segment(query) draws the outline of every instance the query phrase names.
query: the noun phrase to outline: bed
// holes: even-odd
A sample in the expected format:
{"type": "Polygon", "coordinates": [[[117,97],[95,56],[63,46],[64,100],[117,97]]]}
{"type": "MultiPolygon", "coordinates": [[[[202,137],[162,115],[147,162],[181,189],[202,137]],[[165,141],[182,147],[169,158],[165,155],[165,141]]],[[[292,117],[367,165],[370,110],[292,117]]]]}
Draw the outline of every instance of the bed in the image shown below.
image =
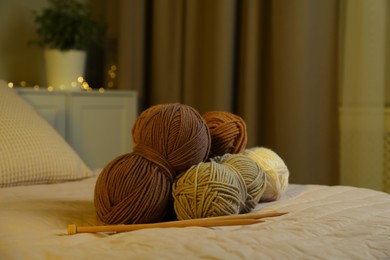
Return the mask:
{"type": "Polygon", "coordinates": [[[358,187],[289,184],[281,198],[276,201],[259,203],[252,212],[266,212],[271,211],[288,212],[284,215],[267,218],[264,222],[251,225],[210,227],[156,228],[117,233],[88,233],[67,235],[67,225],[73,223],[83,227],[103,224],[97,218],[93,202],[94,187],[99,173],[96,169],[90,170],[58,134],[9,88],[3,82],[0,86],[0,196],[0,259],[200,259],[390,259],[390,195],[386,193],[358,187]],[[8,124],[10,120],[17,125],[11,130],[8,124]],[[31,119],[34,125],[25,126],[31,119]]]}
{"type": "Polygon", "coordinates": [[[186,259],[390,259],[390,195],[368,189],[340,186],[296,185],[290,184],[285,194],[278,201],[259,204],[254,211],[262,211],[275,210],[289,213],[282,216],[271,218],[262,223],[244,226],[205,228],[199,227],[146,229],[114,234],[99,233],[67,235],[67,224],[72,223],[88,226],[100,224],[96,216],[93,204],[93,191],[96,177],[91,177],[83,180],[56,184],[46,184],[4,188],[0,190],[0,221],[1,225],[0,248],[1,259],[104,259],[112,258],[119,259],[178,259],[182,257],[186,259]]]}

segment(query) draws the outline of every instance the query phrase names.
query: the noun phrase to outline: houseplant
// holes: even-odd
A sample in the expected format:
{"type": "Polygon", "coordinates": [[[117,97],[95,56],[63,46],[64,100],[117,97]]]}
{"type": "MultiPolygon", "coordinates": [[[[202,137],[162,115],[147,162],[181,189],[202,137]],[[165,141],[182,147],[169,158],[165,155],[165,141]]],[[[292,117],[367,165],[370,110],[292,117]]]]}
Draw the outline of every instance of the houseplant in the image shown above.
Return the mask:
{"type": "Polygon", "coordinates": [[[97,43],[103,29],[103,24],[92,17],[89,6],[76,0],[48,0],[48,6],[44,8],[39,12],[33,11],[35,25],[38,38],[34,43],[45,49],[45,55],[47,78],[48,84],[56,88],[72,88],[79,76],[84,76],[87,49],[93,44],[97,43]]]}

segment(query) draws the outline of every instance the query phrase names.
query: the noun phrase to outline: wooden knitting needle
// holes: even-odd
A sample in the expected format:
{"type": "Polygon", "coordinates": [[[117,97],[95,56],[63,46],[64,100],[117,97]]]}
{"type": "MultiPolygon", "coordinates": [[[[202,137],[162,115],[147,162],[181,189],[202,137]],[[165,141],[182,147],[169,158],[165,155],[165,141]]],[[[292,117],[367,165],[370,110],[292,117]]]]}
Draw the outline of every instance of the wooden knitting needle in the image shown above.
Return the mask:
{"type": "Polygon", "coordinates": [[[263,212],[259,212],[249,213],[243,214],[229,215],[214,217],[204,218],[200,218],[199,220],[218,219],[258,219],[270,217],[275,217],[287,214],[287,212],[286,212],[267,211],[263,212]]]}
{"type": "Polygon", "coordinates": [[[263,222],[262,218],[280,216],[286,214],[285,212],[266,212],[262,213],[254,213],[235,215],[205,218],[175,221],[155,223],[141,224],[119,225],[88,226],[83,227],[79,227],[75,224],[68,224],[68,235],[79,233],[86,233],[109,232],[120,232],[131,231],[148,228],[156,228],[179,227],[188,227],[193,226],[206,227],[225,226],[244,225],[248,225],[263,222]]]}

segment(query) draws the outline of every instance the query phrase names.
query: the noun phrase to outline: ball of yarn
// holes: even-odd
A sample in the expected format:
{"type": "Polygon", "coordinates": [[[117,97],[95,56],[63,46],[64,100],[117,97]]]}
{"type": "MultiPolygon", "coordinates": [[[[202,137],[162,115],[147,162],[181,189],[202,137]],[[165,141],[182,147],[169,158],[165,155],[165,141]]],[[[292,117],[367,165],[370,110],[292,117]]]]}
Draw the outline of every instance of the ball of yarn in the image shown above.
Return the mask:
{"type": "Polygon", "coordinates": [[[160,169],[157,165],[139,155],[132,153],[119,156],[107,164],[100,173],[95,186],[94,199],[94,203],[97,215],[101,221],[107,224],[121,224],[144,223],[159,221],[165,217],[170,197],[171,189],[171,178],[170,173],[160,169]]]}
{"type": "Polygon", "coordinates": [[[106,165],[97,179],[94,196],[94,204],[98,216],[105,224],[119,224],[144,223],[162,221],[167,213],[169,205],[172,199],[171,186],[178,172],[182,171],[204,160],[208,157],[211,141],[208,128],[204,121],[197,111],[189,106],[178,104],[167,104],[154,106],[144,111],[141,118],[137,118],[133,131],[135,144],[133,152],[119,156],[106,165]]]}
{"type": "Polygon", "coordinates": [[[186,171],[189,167],[207,159],[211,148],[211,136],[207,125],[202,117],[193,107],[182,104],[177,103],[173,104],[166,104],[153,106],[140,114],[132,128],[132,132],[133,150],[140,144],[150,147],[166,159],[176,172],[186,171]]]}
{"type": "Polygon", "coordinates": [[[258,164],[260,168],[264,170],[266,174],[266,185],[265,190],[261,198],[261,201],[274,201],[279,199],[286,189],[288,185],[289,171],[286,165],[280,156],[273,151],[269,149],[262,147],[254,147],[245,151],[245,155],[253,159],[258,164]]]}
{"type": "Polygon", "coordinates": [[[218,163],[214,159],[209,162],[196,164],[177,178],[173,186],[172,191],[174,202],[174,209],[179,220],[211,217],[238,214],[244,209],[247,196],[247,190],[243,179],[234,167],[218,163]]]}
{"type": "Polygon", "coordinates": [[[237,115],[228,112],[220,111],[210,111],[203,114],[203,118],[204,118],[210,130],[211,140],[212,140],[210,153],[210,157],[221,156],[227,153],[233,154],[238,153],[244,152],[247,142],[247,137],[246,126],[245,122],[242,118],[237,115]]]}
{"type": "Polygon", "coordinates": [[[215,158],[220,162],[236,169],[242,177],[245,183],[247,190],[247,196],[244,209],[239,213],[248,213],[259,203],[262,196],[265,190],[266,186],[266,175],[263,169],[262,170],[255,161],[249,157],[243,154],[226,154],[219,158],[215,158]]]}

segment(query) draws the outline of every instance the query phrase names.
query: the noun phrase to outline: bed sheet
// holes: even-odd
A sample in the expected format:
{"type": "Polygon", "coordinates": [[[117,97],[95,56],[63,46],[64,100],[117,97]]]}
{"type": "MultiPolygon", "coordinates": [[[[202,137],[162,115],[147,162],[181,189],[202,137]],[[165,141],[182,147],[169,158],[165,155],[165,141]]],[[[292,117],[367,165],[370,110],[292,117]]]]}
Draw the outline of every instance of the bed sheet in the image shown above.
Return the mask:
{"type": "Polygon", "coordinates": [[[204,228],[199,227],[147,229],[114,234],[86,234],[66,235],[67,224],[74,223],[80,226],[101,224],[96,217],[93,201],[93,193],[96,177],[83,180],[57,184],[4,188],[0,190],[0,259],[170,259],[327,259],[390,259],[390,194],[367,189],[342,186],[301,185],[290,184],[285,194],[278,201],[258,204],[254,211],[263,211],[274,210],[289,213],[282,216],[270,218],[265,222],[246,226],[204,228]]]}

